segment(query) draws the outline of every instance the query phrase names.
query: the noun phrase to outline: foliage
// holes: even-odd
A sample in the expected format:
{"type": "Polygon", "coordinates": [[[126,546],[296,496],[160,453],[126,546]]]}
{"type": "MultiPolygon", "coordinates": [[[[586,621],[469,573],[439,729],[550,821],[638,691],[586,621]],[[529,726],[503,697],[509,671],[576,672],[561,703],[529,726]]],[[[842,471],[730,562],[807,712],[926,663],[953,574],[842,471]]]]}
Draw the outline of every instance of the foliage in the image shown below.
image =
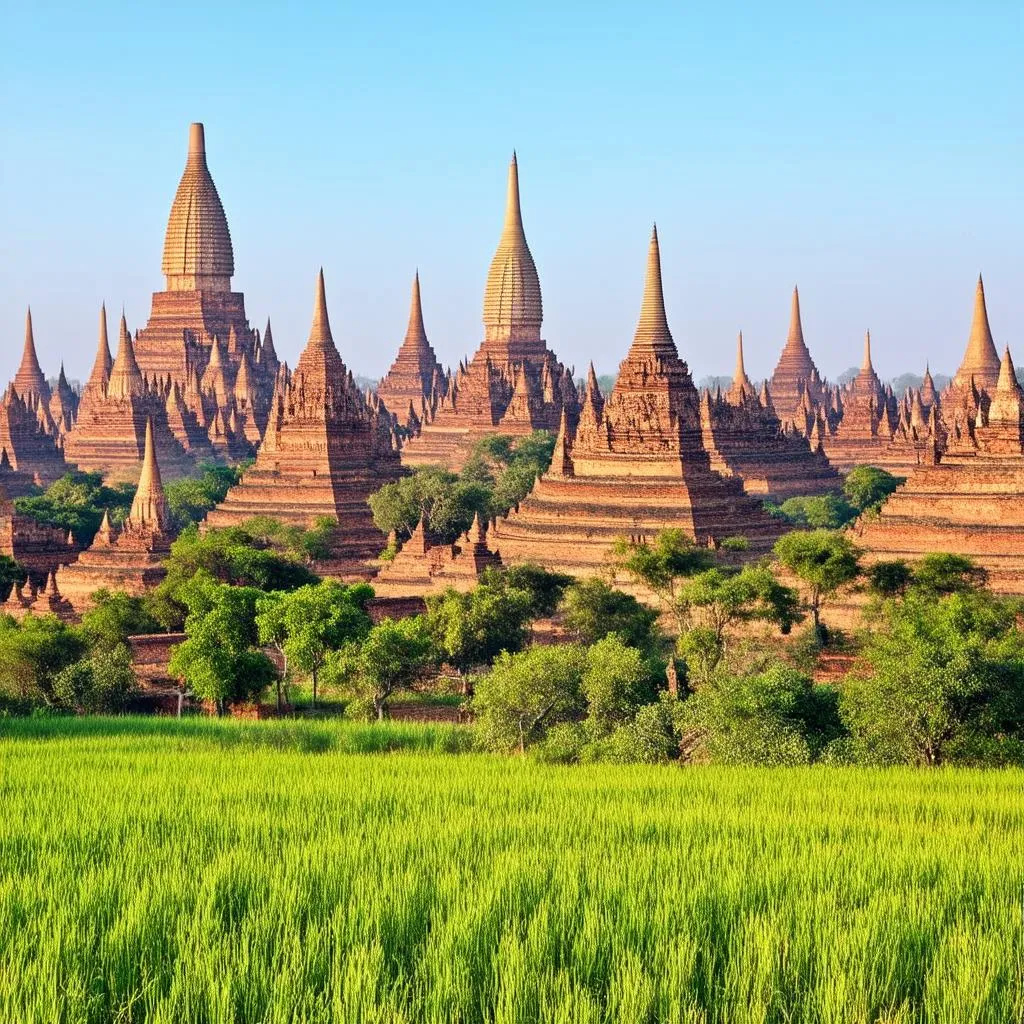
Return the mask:
{"type": "Polygon", "coordinates": [[[760,672],[736,675],[725,673],[717,674],[679,705],[678,722],[689,759],[724,764],[790,765],[810,763],[841,732],[835,692],[827,688],[814,686],[809,678],[787,666],[773,665],[760,672]]]}
{"type": "Polygon", "coordinates": [[[913,588],[932,598],[936,598],[955,593],[964,593],[984,587],[987,582],[987,571],[965,556],[947,553],[933,552],[916,562],[913,568],[913,588]]]}
{"type": "Polygon", "coordinates": [[[772,515],[784,519],[794,527],[814,529],[838,529],[856,518],[858,511],[846,498],[830,493],[822,495],[790,497],[777,506],[766,503],[766,510],[772,515]]]}
{"type": "Polygon", "coordinates": [[[367,583],[345,585],[332,580],[303,586],[291,591],[262,595],[258,598],[255,629],[260,642],[278,646],[292,665],[310,676],[312,683],[312,704],[317,704],[319,675],[330,652],[366,636],[372,626],[366,607],[374,592],[367,583]]]}
{"type": "Polygon", "coordinates": [[[854,509],[859,513],[878,508],[897,488],[905,480],[878,467],[867,465],[859,465],[850,470],[843,483],[843,492],[854,509]]]}
{"type": "Polygon", "coordinates": [[[531,618],[549,617],[555,613],[566,589],[573,581],[572,577],[545,569],[535,564],[525,563],[496,569],[492,567],[485,570],[480,579],[480,584],[498,590],[508,589],[522,591],[530,596],[529,614],[531,618]]]}
{"type": "Polygon", "coordinates": [[[587,723],[592,736],[611,734],[616,728],[630,722],[641,706],[655,699],[654,686],[650,666],[639,649],[626,645],[618,635],[610,634],[586,649],[585,662],[581,683],[587,706],[587,723]]]}
{"type": "Polygon", "coordinates": [[[471,730],[434,725],[139,718],[0,719],[5,814],[0,819],[7,909],[0,917],[0,1020],[29,1024],[58,1021],[432,1022],[449,1021],[699,1022],[1002,1022],[1019,1020],[1024,998],[1021,910],[1021,772],[708,768],[697,771],[608,764],[576,770],[428,752],[460,748],[471,730]]]}
{"type": "Polygon", "coordinates": [[[358,701],[366,702],[372,707],[376,720],[383,720],[386,713],[386,703],[396,690],[410,687],[419,681],[432,660],[432,642],[425,618],[421,615],[395,621],[386,617],[373,626],[362,639],[351,642],[330,656],[325,671],[325,677],[330,683],[342,686],[358,701]]]}
{"type": "Polygon", "coordinates": [[[78,631],[51,615],[41,616],[27,615],[19,625],[9,616],[0,616],[0,699],[22,707],[43,706],[60,707],[55,684],[60,673],[83,657],[87,648],[86,641],[78,631]]]}
{"type": "Polygon", "coordinates": [[[809,532],[795,531],[785,535],[776,542],[774,552],[780,563],[800,580],[805,590],[805,605],[811,613],[816,632],[820,627],[820,614],[822,602],[856,579],[860,571],[859,551],[844,533],[826,530],[815,530],[809,532]]]}
{"type": "Polygon", "coordinates": [[[229,704],[249,700],[263,691],[277,677],[273,663],[261,652],[255,649],[258,641],[255,619],[257,602],[262,594],[257,588],[221,583],[203,568],[181,588],[180,598],[188,610],[185,625],[186,639],[173,650],[168,669],[171,674],[183,680],[195,695],[213,703],[220,712],[229,704]]]}
{"type": "Polygon", "coordinates": [[[914,573],[910,566],[905,560],[899,559],[892,560],[881,560],[870,565],[865,573],[868,589],[872,594],[882,597],[891,597],[903,594],[911,584],[914,578],[914,573]]]}
{"type": "Polygon", "coordinates": [[[123,711],[139,690],[129,647],[124,642],[95,649],[89,657],[68,664],[55,675],[53,685],[55,706],[80,714],[109,714],[123,711]]]}
{"type": "Polygon", "coordinates": [[[589,646],[611,634],[617,635],[627,644],[646,652],[655,652],[662,646],[663,640],[657,626],[658,614],[621,590],[616,589],[597,577],[578,581],[565,592],[562,608],[564,625],[577,641],[589,646]]]}
{"type": "Polygon", "coordinates": [[[848,680],[843,692],[842,714],[854,738],[856,758],[872,761],[933,765],[951,761],[1024,760],[1024,640],[1011,605],[983,591],[962,591],[939,597],[924,593],[911,593],[903,600],[884,603],[881,620],[865,640],[864,657],[871,670],[848,680]]]}
{"type": "Polygon", "coordinates": [[[238,526],[208,530],[202,533],[194,526],[183,531],[173,544],[166,562],[167,576],[151,595],[149,608],[166,629],[180,629],[186,615],[186,605],[180,594],[198,572],[203,571],[222,583],[256,588],[263,591],[290,590],[316,582],[318,578],[307,566],[299,553],[308,544],[313,544],[320,533],[285,527],[277,521],[265,518],[255,518],[238,526]]]}
{"type": "Polygon", "coordinates": [[[121,523],[130,509],[136,486],[129,484],[120,484],[113,487],[104,485],[101,473],[73,471],[66,474],[49,486],[42,495],[15,498],[14,504],[17,511],[34,519],[42,524],[60,527],[71,531],[78,544],[89,545],[100,527],[105,511],[109,513],[111,522],[116,525],[121,523]]]}
{"type": "Polygon", "coordinates": [[[179,530],[202,521],[208,512],[224,500],[229,489],[240,481],[244,466],[226,466],[202,461],[197,467],[199,476],[179,479],[164,484],[164,492],[174,525],[179,530]]]}
{"type": "Polygon", "coordinates": [[[24,584],[27,579],[27,573],[21,565],[9,556],[0,554],[0,595],[5,596],[10,593],[15,584],[24,584]]]}
{"type": "Polygon", "coordinates": [[[498,655],[490,672],[478,679],[472,703],[481,743],[488,749],[509,752],[517,749],[522,753],[530,742],[543,736],[547,729],[580,713],[584,705],[582,681],[586,666],[586,653],[579,645],[568,644],[556,646],[536,646],[517,653],[504,652],[498,655]]]}
{"type": "Polygon", "coordinates": [[[82,615],[81,630],[91,647],[109,651],[126,643],[129,636],[158,632],[161,625],[151,613],[145,599],[122,592],[111,592],[105,589],[94,591],[92,599],[94,605],[82,615]]]}

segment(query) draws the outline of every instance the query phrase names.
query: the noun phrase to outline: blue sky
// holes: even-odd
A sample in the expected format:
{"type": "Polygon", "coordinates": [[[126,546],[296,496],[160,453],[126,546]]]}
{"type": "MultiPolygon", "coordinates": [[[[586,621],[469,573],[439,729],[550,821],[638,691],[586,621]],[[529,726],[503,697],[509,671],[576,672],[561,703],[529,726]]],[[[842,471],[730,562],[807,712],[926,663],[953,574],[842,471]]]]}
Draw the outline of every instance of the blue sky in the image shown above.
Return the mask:
{"type": "Polygon", "coordinates": [[[21,351],[25,303],[32,303],[39,354],[49,373],[63,356],[72,375],[85,376],[92,361],[98,305],[126,309],[131,328],[143,326],[159,273],[165,219],[185,160],[189,121],[205,121],[209,162],[228,215],[236,253],[236,281],[256,326],[272,315],[277,350],[294,363],[308,332],[315,272],[323,263],[336,342],[355,372],[384,372],[404,332],[412,274],[420,267],[427,330],[442,361],[453,363],[479,345],[482,285],[501,226],[507,160],[518,149],[526,231],[541,275],[547,341],[566,363],[613,371],[628,347],[637,317],[650,223],[659,222],[670,325],[696,376],[732,372],[735,332],[743,328],[751,376],[770,373],[786,332],[790,290],[799,282],[807,340],[822,371],[834,376],[860,359],[864,329],[871,328],[878,372],[956,368],[966,339],[976,274],[984,272],[994,335],[1024,356],[1024,8],[1021,2],[808,4],[336,4],[292,10],[261,4],[90,5],[20,4],[4,0],[0,93],[4,97],[0,157],[0,379],[12,375],[21,351]]]}

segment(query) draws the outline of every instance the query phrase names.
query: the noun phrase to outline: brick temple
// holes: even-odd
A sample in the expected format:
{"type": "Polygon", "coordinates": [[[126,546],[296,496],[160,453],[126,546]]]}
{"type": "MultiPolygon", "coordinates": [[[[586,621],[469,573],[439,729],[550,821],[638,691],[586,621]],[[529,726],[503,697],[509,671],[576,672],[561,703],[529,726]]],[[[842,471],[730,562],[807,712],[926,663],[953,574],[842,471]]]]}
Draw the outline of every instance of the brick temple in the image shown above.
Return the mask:
{"type": "Polygon", "coordinates": [[[530,561],[578,575],[591,575],[605,571],[614,542],[620,537],[651,538],[663,528],[679,528],[701,546],[715,547],[728,538],[745,536],[753,553],[766,552],[783,530],[779,523],[767,516],[758,500],[745,494],[739,477],[727,478],[711,469],[709,454],[703,443],[700,398],[686,363],[680,358],[669,328],[664,305],[658,237],[655,229],[650,242],[643,302],[634,340],[610,395],[601,403],[585,398],[575,429],[566,410],[562,416],[552,464],[520,506],[493,526],[491,542],[506,563],[530,561]]]}
{"type": "Polygon", "coordinates": [[[411,466],[441,464],[458,470],[475,440],[488,434],[499,433],[520,436],[538,429],[557,431],[563,409],[575,423],[578,399],[570,370],[562,366],[541,337],[543,309],[539,276],[525,236],[521,209],[517,161],[514,155],[509,168],[505,219],[502,234],[488,274],[483,303],[484,340],[468,365],[460,366],[436,411],[421,424],[420,432],[402,448],[402,462],[411,466]]]}
{"type": "Polygon", "coordinates": [[[323,516],[338,521],[332,544],[332,557],[320,570],[340,575],[365,576],[372,571],[368,565],[384,548],[385,538],[374,524],[366,498],[381,486],[397,478],[401,471],[388,413],[369,404],[341,358],[332,338],[322,270],[317,279],[313,318],[308,342],[293,373],[281,372],[273,402],[269,422],[255,462],[222,503],[208,515],[207,522],[212,527],[235,525],[255,516],[271,516],[289,524],[310,527],[323,516]]]}
{"type": "Polygon", "coordinates": [[[770,391],[776,412],[783,424],[792,426],[802,433],[809,433],[809,423],[813,423],[817,409],[828,405],[828,390],[819,373],[804,339],[798,287],[794,287],[791,304],[790,324],[787,339],[769,383],[770,391]]]}

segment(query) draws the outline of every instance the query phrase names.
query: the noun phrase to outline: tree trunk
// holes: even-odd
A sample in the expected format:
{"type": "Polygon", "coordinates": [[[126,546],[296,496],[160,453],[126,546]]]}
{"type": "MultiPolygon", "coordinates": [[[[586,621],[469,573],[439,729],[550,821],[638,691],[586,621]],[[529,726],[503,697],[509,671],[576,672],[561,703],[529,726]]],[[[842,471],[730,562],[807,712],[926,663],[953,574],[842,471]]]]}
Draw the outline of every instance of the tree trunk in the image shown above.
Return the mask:
{"type": "Polygon", "coordinates": [[[317,671],[314,667],[311,674],[312,676],[312,707],[316,709],[317,703],[317,698],[318,676],[317,671]]]}

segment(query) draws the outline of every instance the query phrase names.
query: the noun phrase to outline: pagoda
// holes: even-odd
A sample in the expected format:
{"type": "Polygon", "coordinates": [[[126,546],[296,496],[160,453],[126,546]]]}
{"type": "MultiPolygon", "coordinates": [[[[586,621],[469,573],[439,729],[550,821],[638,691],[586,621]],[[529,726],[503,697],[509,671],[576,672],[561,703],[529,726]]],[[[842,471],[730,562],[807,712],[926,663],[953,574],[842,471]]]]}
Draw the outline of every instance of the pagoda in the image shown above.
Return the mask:
{"type": "Polygon", "coordinates": [[[281,374],[272,405],[269,422],[255,462],[222,503],[208,515],[207,524],[214,527],[233,526],[255,516],[269,516],[288,523],[308,528],[325,516],[338,523],[332,542],[332,556],[321,568],[332,573],[357,576],[370,574],[369,562],[381,552],[385,539],[374,523],[366,499],[382,485],[399,477],[401,470],[397,451],[392,441],[390,417],[369,405],[335,347],[328,316],[322,270],[317,279],[313,319],[308,342],[293,373],[281,374]]]}
{"type": "Polygon", "coordinates": [[[563,407],[574,424],[579,404],[571,372],[560,364],[541,337],[543,310],[539,276],[525,236],[521,210],[517,161],[514,154],[509,169],[504,227],[487,278],[483,305],[484,339],[470,363],[461,367],[435,412],[423,422],[419,433],[402,448],[402,462],[409,465],[443,464],[458,470],[474,442],[485,435],[497,433],[521,436],[538,429],[557,431],[563,407]]]}
{"type": "Polygon", "coordinates": [[[18,562],[27,573],[31,582],[39,584],[60,565],[74,560],[79,548],[70,532],[60,527],[41,523],[29,516],[18,512],[4,488],[0,485],[0,553],[18,562]]]}
{"type": "Polygon", "coordinates": [[[999,592],[1024,595],[1024,395],[1018,383],[1009,349],[1005,351],[988,408],[974,429],[972,447],[935,452],[932,464],[920,465],[874,515],[861,518],[856,526],[857,543],[865,549],[868,559],[916,559],[934,552],[956,553],[971,558],[988,571],[990,587],[999,592]]]}
{"type": "Polygon", "coordinates": [[[770,381],[770,391],[776,412],[783,424],[793,426],[799,432],[806,433],[808,422],[813,422],[815,410],[826,402],[827,391],[804,340],[798,288],[794,286],[789,330],[786,342],[770,381]]]}
{"type": "Polygon", "coordinates": [[[151,427],[157,452],[166,475],[176,477],[188,475],[196,464],[175,435],[168,418],[169,387],[166,381],[146,380],[137,361],[134,345],[122,313],[117,356],[111,365],[107,340],[105,315],[101,314],[99,343],[93,369],[84,388],[75,424],[63,439],[66,459],[83,470],[99,471],[112,481],[135,481],[144,454],[147,432],[151,427]]]}
{"type": "MultiPolygon", "coordinates": [[[[217,408],[226,423],[233,408],[233,388],[244,360],[248,360],[248,377],[259,419],[266,419],[279,365],[268,330],[263,339],[248,326],[242,293],[233,291],[231,281],[235,269],[233,247],[223,206],[207,164],[204,125],[195,122],[190,128],[187,161],[173,201],[166,230],[162,263],[166,290],[153,294],[149,322],[135,337],[135,356],[145,378],[169,379],[184,391],[191,373],[202,379],[219,343],[226,386],[212,411],[207,397],[206,418],[212,419],[217,408]]],[[[184,427],[178,430],[179,440],[188,445],[190,440],[184,427]]],[[[195,411],[196,399],[186,402],[195,411]]]]}
{"type": "Polygon", "coordinates": [[[131,509],[120,531],[112,526],[106,514],[91,546],[80,554],[77,560],[58,569],[54,581],[54,593],[80,614],[92,606],[94,593],[100,588],[140,595],[158,584],[166,574],[163,564],[174,536],[172,523],[162,484],[154,423],[150,420],[146,423],[143,456],[138,485],[131,509]]]}
{"type": "Polygon", "coordinates": [[[839,489],[842,481],[817,444],[811,447],[806,438],[783,430],[766,385],[758,393],[745,371],[742,332],[738,337],[736,366],[731,386],[724,394],[704,392],[701,397],[701,423],[703,443],[709,454],[711,467],[725,476],[739,476],[747,493],[777,502],[796,496],[818,494],[839,489]]]}
{"type": "Polygon", "coordinates": [[[643,303],[634,339],[611,394],[600,404],[586,395],[575,429],[563,411],[552,464],[520,506],[494,525],[492,541],[505,563],[529,561],[578,575],[595,575],[607,569],[609,556],[617,538],[649,539],[665,528],[680,528],[700,546],[716,547],[727,538],[745,536],[752,554],[767,552],[783,528],[763,511],[760,501],[745,494],[739,477],[728,478],[712,470],[702,436],[700,398],[685,362],[679,357],[665,314],[658,237],[655,229],[650,242],[643,303]]]}
{"type": "Polygon", "coordinates": [[[434,414],[440,401],[447,393],[447,377],[436,356],[425,331],[422,308],[418,270],[414,278],[409,320],[404,340],[390,369],[377,386],[376,392],[387,408],[406,429],[413,429],[434,414]]]}

